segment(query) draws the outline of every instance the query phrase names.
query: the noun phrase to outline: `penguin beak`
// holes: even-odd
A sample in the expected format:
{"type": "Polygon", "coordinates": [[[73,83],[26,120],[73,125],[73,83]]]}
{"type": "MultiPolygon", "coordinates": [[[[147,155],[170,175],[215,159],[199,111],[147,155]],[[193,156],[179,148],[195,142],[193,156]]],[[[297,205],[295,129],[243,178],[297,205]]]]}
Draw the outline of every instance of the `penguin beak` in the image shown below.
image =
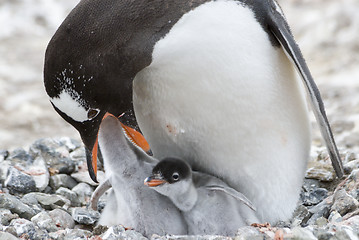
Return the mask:
{"type": "Polygon", "coordinates": [[[155,187],[161,185],[165,183],[166,183],[168,182],[162,179],[159,179],[153,176],[149,177],[148,177],[144,180],[144,184],[149,187],[155,187]]]}
{"type": "MultiPolygon", "coordinates": [[[[87,149],[86,153],[87,163],[89,174],[91,178],[94,182],[98,183],[97,178],[97,165],[98,145],[98,134],[103,120],[110,116],[113,117],[118,118],[113,115],[107,112],[106,112],[102,118],[102,119],[96,134],[95,141],[92,143],[86,144],[87,140],[86,142],[87,139],[82,138],[85,145],[87,149]],[[91,148],[91,152],[90,150],[91,148]]],[[[88,140],[91,141],[91,138],[88,140]]]]}
{"type": "MultiPolygon", "coordinates": [[[[106,112],[102,118],[101,122],[97,131],[96,137],[94,142],[87,145],[85,140],[83,137],[82,139],[88,150],[86,155],[87,159],[88,170],[91,178],[94,182],[98,182],[97,179],[97,165],[98,143],[98,133],[100,130],[101,124],[103,120],[110,116],[115,118],[119,118],[110,113],[106,112]]],[[[150,148],[148,143],[141,133],[137,132],[136,130],[121,123],[121,125],[124,130],[125,134],[130,141],[135,145],[143,149],[146,153],[150,152],[150,148]]]]}

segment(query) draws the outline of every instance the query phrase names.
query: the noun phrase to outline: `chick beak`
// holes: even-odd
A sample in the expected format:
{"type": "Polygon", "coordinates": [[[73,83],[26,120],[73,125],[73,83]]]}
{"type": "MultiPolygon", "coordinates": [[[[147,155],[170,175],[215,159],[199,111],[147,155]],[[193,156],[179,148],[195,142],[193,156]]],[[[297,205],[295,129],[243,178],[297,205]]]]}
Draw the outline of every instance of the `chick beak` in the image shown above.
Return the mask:
{"type": "Polygon", "coordinates": [[[162,179],[159,179],[155,177],[151,176],[152,177],[148,177],[144,180],[144,184],[149,187],[155,187],[163,184],[167,182],[166,181],[162,179]]]}

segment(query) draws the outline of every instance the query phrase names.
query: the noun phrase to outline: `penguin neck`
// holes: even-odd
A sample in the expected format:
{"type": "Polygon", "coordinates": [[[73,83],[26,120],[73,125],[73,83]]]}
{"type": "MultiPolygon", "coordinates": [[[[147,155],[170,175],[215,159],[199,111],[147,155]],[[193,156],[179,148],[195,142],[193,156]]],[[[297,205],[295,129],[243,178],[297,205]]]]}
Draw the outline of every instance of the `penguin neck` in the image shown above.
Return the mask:
{"type": "Polygon", "coordinates": [[[110,171],[123,169],[132,165],[137,167],[137,157],[132,149],[129,144],[124,134],[123,130],[119,121],[111,117],[106,118],[101,125],[99,133],[99,142],[102,152],[104,156],[105,168],[110,171]]]}
{"type": "Polygon", "coordinates": [[[183,192],[174,196],[170,197],[173,202],[180,210],[185,212],[191,210],[194,206],[196,203],[198,198],[198,194],[197,190],[194,185],[192,181],[191,180],[188,188],[183,192]]]}

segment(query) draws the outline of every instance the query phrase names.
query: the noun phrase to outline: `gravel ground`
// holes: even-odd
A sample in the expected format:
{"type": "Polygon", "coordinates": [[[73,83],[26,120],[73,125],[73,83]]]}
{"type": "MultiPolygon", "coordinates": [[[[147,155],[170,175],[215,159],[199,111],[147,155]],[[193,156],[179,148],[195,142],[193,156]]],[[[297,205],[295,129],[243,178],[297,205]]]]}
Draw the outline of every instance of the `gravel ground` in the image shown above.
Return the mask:
{"type": "MultiPolygon", "coordinates": [[[[49,103],[42,84],[42,67],[45,48],[51,36],[71,8],[77,4],[78,0],[1,0],[0,5],[0,111],[0,150],[0,179],[3,192],[0,196],[0,239],[11,239],[15,236],[27,239],[101,239],[140,239],[140,234],[132,230],[126,230],[120,226],[109,228],[93,227],[100,213],[87,210],[86,205],[94,187],[88,176],[82,148],[76,131],[68,125],[54,112],[49,103]]],[[[359,61],[359,27],[359,0],[280,0],[281,4],[309,66],[321,91],[332,127],[345,165],[346,175],[344,180],[336,180],[313,116],[313,147],[300,202],[292,220],[275,226],[262,225],[243,228],[239,229],[236,239],[269,239],[283,235],[285,239],[359,239],[359,202],[359,160],[358,156],[359,142],[359,68],[356,67],[359,61]]],[[[187,239],[189,237],[167,236],[152,236],[152,239],[187,239]]],[[[189,239],[228,239],[220,237],[194,237],[189,239]]],[[[100,202],[103,206],[106,200],[105,196],[100,202]]]]}

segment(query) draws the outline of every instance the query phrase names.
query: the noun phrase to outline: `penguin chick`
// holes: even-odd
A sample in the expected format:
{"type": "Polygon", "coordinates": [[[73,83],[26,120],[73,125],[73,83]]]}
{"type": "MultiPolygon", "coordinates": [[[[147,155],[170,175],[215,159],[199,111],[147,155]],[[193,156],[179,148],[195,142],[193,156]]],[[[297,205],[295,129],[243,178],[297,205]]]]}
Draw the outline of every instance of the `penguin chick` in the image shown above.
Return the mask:
{"type": "Polygon", "coordinates": [[[235,235],[239,227],[249,224],[249,213],[252,212],[252,221],[256,221],[254,213],[255,209],[251,202],[241,193],[235,190],[219,179],[213,176],[197,172],[192,172],[190,167],[185,161],[174,158],[165,158],[154,167],[151,176],[145,179],[144,183],[152,189],[165,196],[169,197],[172,201],[182,212],[188,226],[188,234],[198,235],[211,234],[231,236],[235,235]]]}
{"type": "Polygon", "coordinates": [[[97,204],[98,199],[106,190],[112,186],[110,205],[106,205],[98,224],[106,225],[122,224],[133,228],[141,233],[145,236],[150,236],[153,234],[165,235],[166,234],[187,234],[187,227],[181,213],[169,199],[149,189],[143,185],[143,179],[150,174],[153,166],[158,162],[149,156],[142,150],[131,143],[126,137],[120,122],[116,117],[105,115],[100,127],[99,136],[99,142],[103,156],[107,179],[95,192],[92,198],[93,205],[97,204]]]}

